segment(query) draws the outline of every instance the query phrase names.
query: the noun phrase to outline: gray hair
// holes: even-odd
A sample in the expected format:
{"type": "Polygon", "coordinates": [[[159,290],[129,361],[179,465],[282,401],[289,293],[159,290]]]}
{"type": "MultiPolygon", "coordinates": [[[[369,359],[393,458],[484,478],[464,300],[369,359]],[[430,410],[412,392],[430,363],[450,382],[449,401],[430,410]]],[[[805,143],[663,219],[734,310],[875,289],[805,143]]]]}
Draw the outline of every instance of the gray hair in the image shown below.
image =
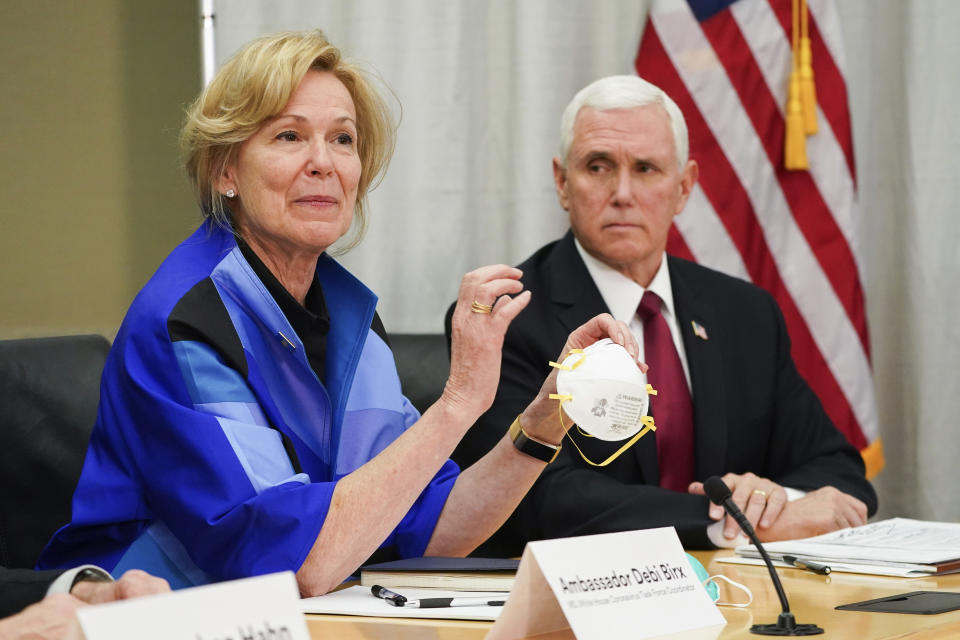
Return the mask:
{"type": "Polygon", "coordinates": [[[688,132],[683,115],[676,103],[660,88],[637,76],[631,75],[615,75],[596,80],[579,91],[564,110],[561,120],[559,154],[561,165],[565,167],[573,140],[573,131],[576,117],[582,108],[587,107],[602,111],[623,108],[631,108],[657,104],[664,108],[668,116],[673,134],[679,169],[683,169],[687,162],[689,151],[688,132]]]}

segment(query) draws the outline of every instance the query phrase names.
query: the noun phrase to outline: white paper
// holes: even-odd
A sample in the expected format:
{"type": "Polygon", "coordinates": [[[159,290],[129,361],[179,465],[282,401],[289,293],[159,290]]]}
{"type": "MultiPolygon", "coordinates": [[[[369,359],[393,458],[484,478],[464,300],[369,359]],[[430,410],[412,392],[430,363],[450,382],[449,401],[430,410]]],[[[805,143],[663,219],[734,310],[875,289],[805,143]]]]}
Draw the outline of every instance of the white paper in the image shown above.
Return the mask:
{"type": "MultiPolygon", "coordinates": [[[[831,561],[891,566],[901,565],[904,570],[921,571],[925,569],[922,565],[960,559],[960,524],[894,518],[800,540],[773,542],[764,545],[769,553],[781,557],[785,554],[808,558],[831,561]]],[[[752,545],[744,545],[736,549],[738,555],[752,556],[758,553],[752,545]]],[[[933,569],[926,567],[928,573],[933,569]]]]}
{"type": "MultiPolygon", "coordinates": [[[[384,600],[373,596],[369,587],[357,585],[321,596],[306,598],[300,601],[301,611],[305,613],[351,615],[381,617],[478,620],[492,621],[498,617],[503,608],[502,606],[478,606],[435,608],[396,607],[384,600]]],[[[507,596],[502,592],[471,592],[430,589],[399,588],[394,590],[410,599],[454,597],[458,598],[479,597],[487,597],[492,600],[504,600],[507,596]]]]}
{"type": "Polygon", "coordinates": [[[169,593],[81,608],[77,609],[77,617],[85,635],[90,640],[169,640],[177,638],[192,640],[222,640],[248,637],[280,638],[292,640],[311,640],[299,604],[299,593],[293,573],[284,572],[269,575],[185,589],[169,593]]]}
{"type": "MultiPolygon", "coordinates": [[[[835,573],[849,573],[888,577],[909,578],[931,577],[931,571],[916,571],[899,567],[868,564],[855,564],[840,562],[830,561],[831,575],[835,573]]],[[[761,557],[724,556],[714,559],[722,563],[757,566],[766,566],[761,557]]],[[[800,570],[806,570],[772,557],[770,558],[776,568],[794,568],[800,570]]],[[[935,587],[937,583],[932,583],[935,587]]]]}

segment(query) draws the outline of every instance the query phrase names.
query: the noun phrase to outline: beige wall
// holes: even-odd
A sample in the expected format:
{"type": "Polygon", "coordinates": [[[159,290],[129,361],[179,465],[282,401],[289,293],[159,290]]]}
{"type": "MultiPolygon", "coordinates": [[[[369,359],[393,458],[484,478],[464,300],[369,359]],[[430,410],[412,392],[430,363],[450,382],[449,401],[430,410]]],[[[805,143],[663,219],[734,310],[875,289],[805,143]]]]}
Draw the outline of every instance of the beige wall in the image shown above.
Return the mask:
{"type": "Polygon", "coordinates": [[[85,0],[79,3],[48,0],[4,0],[0,8],[0,115],[4,134],[0,149],[0,338],[92,332],[113,336],[130,301],[169,250],[198,223],[198,212],[178,163],[176,137],[183,109],[200,87],[199,12],[197,0],[85,0]]]}

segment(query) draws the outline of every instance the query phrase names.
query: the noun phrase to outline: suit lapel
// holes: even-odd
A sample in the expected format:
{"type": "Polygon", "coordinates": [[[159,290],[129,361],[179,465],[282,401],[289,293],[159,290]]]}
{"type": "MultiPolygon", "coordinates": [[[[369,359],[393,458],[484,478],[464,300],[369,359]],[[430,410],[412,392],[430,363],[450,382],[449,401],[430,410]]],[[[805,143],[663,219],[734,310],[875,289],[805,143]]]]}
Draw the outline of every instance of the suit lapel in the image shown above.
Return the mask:
{"type": "Polygon", "coordinates": [[[727,424],[720,344],[724,337],[715,333],[719,328],[712,308],[700,300],[695,282],[690,279],[684,263],[668,256],[668,261],[675,304],[690,374],[693,399],[695,450],[695,473],[698,480],[723,473],[726,463],[727,424]],[[707,339],[695,335],[694,321],[706,331],[707,339]]]}
{"type": "Polygon", "coordinates": [[[560,240],[547,265],[551,272],[551,300],[556,305],[558,318],[568,334],[598,314],[610,312],[575,247],[573,234],[569,230],[566,235],[560,240]]]}

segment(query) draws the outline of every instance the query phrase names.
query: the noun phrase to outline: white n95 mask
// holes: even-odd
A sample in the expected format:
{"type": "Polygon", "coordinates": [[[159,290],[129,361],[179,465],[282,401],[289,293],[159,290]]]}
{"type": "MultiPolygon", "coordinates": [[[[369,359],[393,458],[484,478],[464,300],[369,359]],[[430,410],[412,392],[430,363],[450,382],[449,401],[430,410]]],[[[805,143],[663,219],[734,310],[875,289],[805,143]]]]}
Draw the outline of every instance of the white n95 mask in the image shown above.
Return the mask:
{"type": "Polygon", "coordinates": [[[549,363],[558,369],[557,394],[551,394],[551,398],[560,400],[562,409],[578,426],[584,435],[606,441],[620,441],[632,438],[624,447],[603,463],[594,463],[584,457],[587,462],[596,466],[607,465],[649,430],[655,430],[653,419],[647,415],[650,394],[657,394],[646,382],[646,377],[640,370],[636,362],[623,347],[609,339],[603,339],[582,350],[572,350],[561,363],[549,363]]]}

